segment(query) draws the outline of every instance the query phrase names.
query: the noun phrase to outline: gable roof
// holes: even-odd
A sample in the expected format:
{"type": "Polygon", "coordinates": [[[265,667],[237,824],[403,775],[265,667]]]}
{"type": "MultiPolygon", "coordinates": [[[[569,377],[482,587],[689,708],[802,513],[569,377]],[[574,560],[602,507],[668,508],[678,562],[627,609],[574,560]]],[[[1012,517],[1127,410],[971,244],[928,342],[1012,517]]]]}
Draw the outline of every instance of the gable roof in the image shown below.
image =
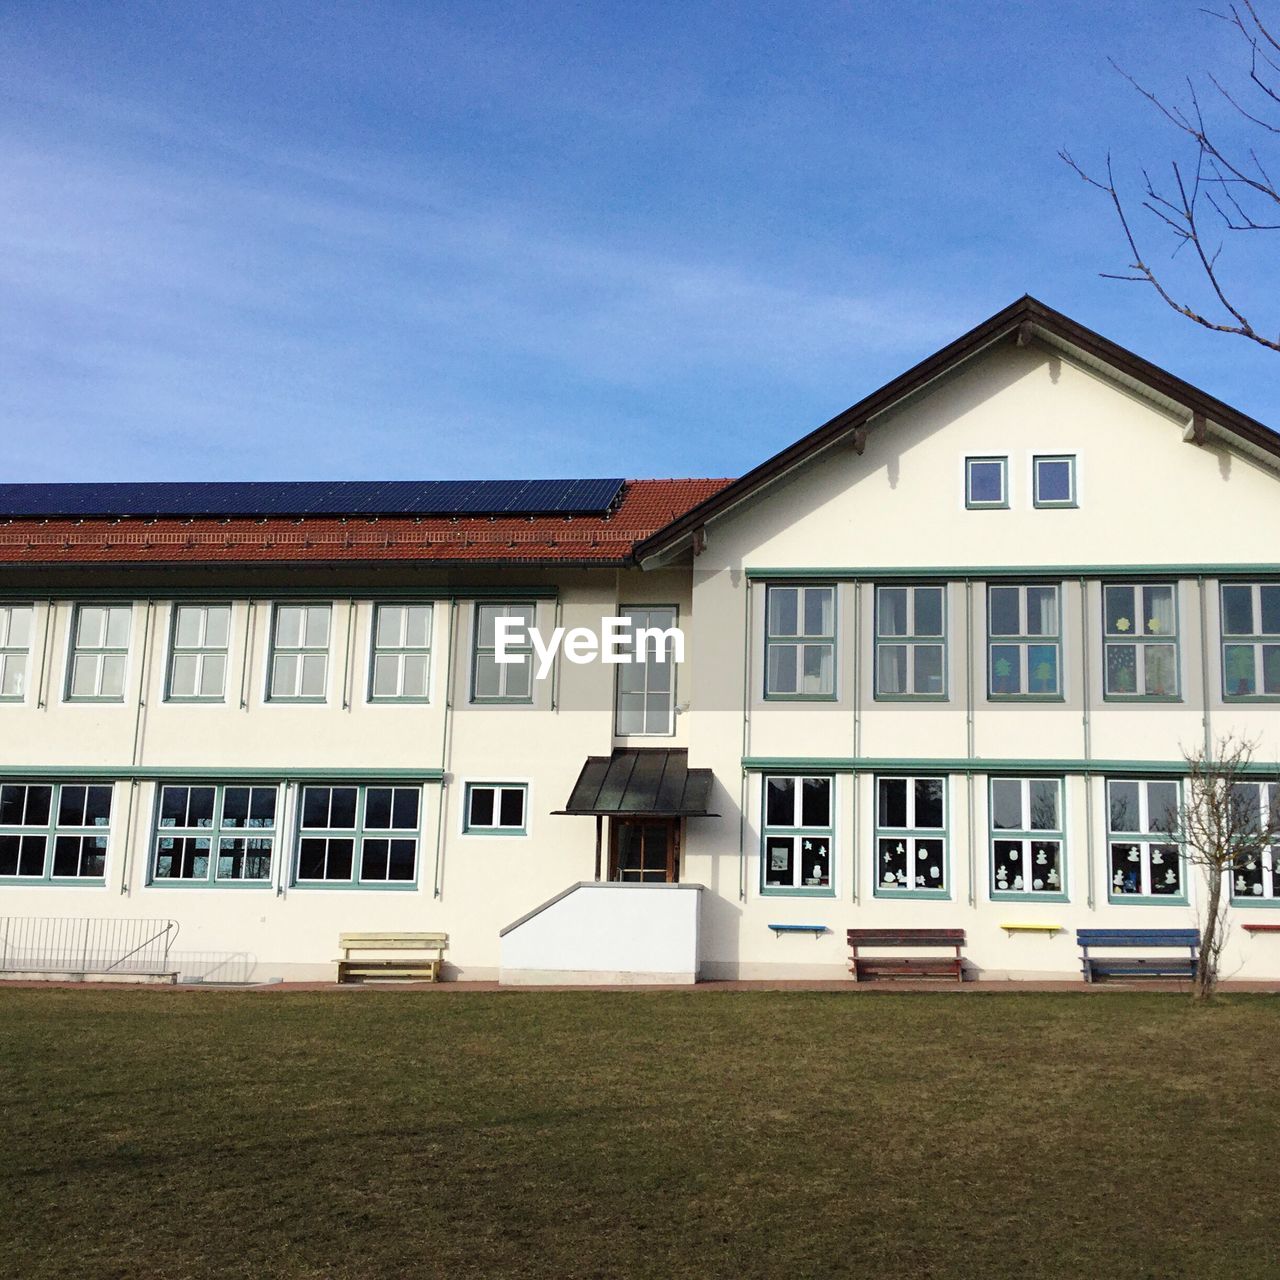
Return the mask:
{"type": "Polygon", "coordinates": [[[948,345],[695,506],[635,548],[636,559],[644,560],[671,548],[690,536],[710,519],[730,509],[838,441],[866,428],[875,418],[998,343],[1011,340],[1023,345],[1034,339],[1042,341],[1140,391],[1171,414],[1185,416],[1188,431],[1195,431],[1197,443],[1210,435],[1220,436],[1274,466],[1280,465],[1280,436],[1258,421],[1082,325],[1027,294],[948,345]]]}
{"type": "Polygon", "coordinates": [[[727,484],[725,478],[626,481],[610,510],[584,515],[416,516],[404,513],[346,518],[327,515],[288,518],[264,514],[220,519],[160,517],[0,519],[0,566],[51,564],[61,565],[411,562],[432,564],[577,565],[619,566],[633,563],[633,547],[727,484]]]}

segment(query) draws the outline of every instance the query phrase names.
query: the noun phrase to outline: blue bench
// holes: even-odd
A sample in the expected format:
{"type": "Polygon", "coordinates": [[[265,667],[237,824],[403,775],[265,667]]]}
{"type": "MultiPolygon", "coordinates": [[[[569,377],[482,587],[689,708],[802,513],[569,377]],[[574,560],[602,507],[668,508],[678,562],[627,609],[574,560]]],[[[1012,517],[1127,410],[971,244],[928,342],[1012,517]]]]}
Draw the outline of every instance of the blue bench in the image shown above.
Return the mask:
{"type": "Polygon", "coordinates": [[[1077,933],[1077,944],[1081,947],[1083,975],[1087,983],[1101,976],[1169,976],[1188,978],[1194,976],[1200,939],[1199,929],[1079,929],[1077,933]],[[1187,955],[1099,957],[1090,955],[1090,948],[1118,949],[1141,948],[1186,949],[1187,955]]]}

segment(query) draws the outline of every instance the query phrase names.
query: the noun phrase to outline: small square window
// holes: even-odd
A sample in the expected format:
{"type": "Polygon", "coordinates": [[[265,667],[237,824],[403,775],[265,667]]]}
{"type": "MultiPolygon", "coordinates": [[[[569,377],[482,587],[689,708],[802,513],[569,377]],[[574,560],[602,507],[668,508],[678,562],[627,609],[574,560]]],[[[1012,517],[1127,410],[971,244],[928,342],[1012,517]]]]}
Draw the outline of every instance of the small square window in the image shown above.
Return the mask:
{"type": "Polygon", "coordinates": [[[464,833],[485,834],[527,835],[527,784],[495,783],[478,784],[468,783],[465,790],[464,811],[464,833]]]}
{"type": "Polygon", "coordinates": [[[1038,508],[1073,507],[1077,506],[1075,470],[1075,456],[1036,456],[1033,460],[1033,505],[1038,508]]]}
{"type": "Polygon", "coordinates": [[[972,509],[993,508],[1007,508],[1009,504],[1008,491],[1008,461],[1006,457],[968,457],[966,461],[966,506],[972,509]]]}

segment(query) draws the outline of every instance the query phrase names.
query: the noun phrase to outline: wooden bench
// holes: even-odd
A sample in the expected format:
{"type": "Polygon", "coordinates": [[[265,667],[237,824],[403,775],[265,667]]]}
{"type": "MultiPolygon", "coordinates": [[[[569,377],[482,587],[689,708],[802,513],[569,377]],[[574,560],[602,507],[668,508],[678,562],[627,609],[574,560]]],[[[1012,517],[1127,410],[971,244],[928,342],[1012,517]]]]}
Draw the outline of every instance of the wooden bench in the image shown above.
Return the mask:
{"type": "Polygon", "coordinates": [[[361,932],[339,934],[339,947],[343,954],[337,962],[337,982],[342,983],[368,978],[413,979],[438,982],[443,950],[448,946],[448,935],[441,933],[409,932],[361,932]],[[392,959],[352,960],[352,951],[374,952],[395,951],[435,952],[430,956],[410,956],[392,959]]]}
{"type": "Polygon", "coordinates": [[[963,982],[963,964],[960,951],[966,940],[963,929],[850,929],[846,935],[851,951],[851,971],[856,982],[872,976],[901,977],[950,977],[963,982]],[[954,955],[942,957],[911,957],[860,955],[860,948],[865,946],[883,948],[954,948],[954,955]]]}
{"type": "Polygon", "coordinates": [[[1200,936],[1199,929],[1082,929],[1077,931],[1077,943],[1081,947],[1083,976],[1086,982],[1092,982],[1099,976],[1165,976],[1189,978],[1195,974],[1200,936]],[[1152,949],[1186,949],[1187,955],[1100,957],[1090,955],[1090,948],[1121,949],[1141,948],[1152,949]]]}

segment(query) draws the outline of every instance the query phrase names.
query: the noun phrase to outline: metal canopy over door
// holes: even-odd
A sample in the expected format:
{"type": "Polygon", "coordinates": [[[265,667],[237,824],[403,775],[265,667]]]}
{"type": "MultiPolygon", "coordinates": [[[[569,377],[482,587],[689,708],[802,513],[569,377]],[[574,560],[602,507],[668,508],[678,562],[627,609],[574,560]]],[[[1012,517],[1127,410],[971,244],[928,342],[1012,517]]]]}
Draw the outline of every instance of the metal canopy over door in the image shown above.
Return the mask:
{"type": "Polygon", "coordinates": [[[610,823],[610,880],[626,883],[679,883],[680,823],[679,818],[631,817],[614,817],[610,823]]]}

